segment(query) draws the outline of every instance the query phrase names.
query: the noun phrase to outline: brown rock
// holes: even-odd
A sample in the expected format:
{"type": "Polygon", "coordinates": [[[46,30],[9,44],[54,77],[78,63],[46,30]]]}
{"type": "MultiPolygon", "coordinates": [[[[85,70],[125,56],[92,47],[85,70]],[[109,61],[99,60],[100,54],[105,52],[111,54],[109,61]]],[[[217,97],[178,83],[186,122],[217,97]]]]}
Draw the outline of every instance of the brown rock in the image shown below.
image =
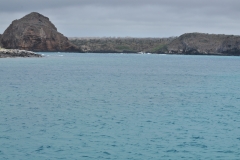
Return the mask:
{"type": "Polygon", "coordinates": [[[18,20],[14,20],[10,26],[6,29],[2,36],[2,40],[1,41],[4,48],[15,49],[19,49],[35,51],[47,51],[54,52],[58,51],[63,52],[65,51],[70,52],[80,52],[81,50],[76,46],[69,41],[67,37],[57,31],[57,28],[50,22],[48,18],[38,13],[34,12],[31,13],[18,20]]]}

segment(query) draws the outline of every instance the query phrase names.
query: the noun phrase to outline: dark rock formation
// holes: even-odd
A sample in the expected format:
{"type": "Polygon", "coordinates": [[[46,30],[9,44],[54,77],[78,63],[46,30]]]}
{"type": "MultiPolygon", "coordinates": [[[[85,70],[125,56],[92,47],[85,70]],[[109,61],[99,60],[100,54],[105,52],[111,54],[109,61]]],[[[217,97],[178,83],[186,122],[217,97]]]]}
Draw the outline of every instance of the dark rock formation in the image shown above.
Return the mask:
{"type": "Polygon", "coordinates": [[[37,54],[33,52],[24,50],[12,49],[1,49],[0,47],[0,58],[15,57],[43,57],[39,54],[37,54]]]}
{"type": "Polygon", "coordinates": [[[227,36],[223,41],[221,47],[218,48],[218,51],[221,53],[229,55],[238,55],[239,57],[240,53],[240,36],[227,36]]]}
{"type": "Polygon", "coordinates": [[[80,49],[69,41],[67,37],[58,32],[56,27],[50,22],[48,18],[38,13],[34,12],[31,13],[18,20],[14,20],[10,26],[6,29],[2,36],[2,40],[1,40],[3,48],[16,49],[21,49],[35,51],[47,51],[54,52],[59,51],[76,52],[80,52],[80,49]]]}
{"type": "Polygon", "coordinates": [[[192,54],[223,55],[240,55],[240,36],[226,35],[209,34],[197,33],[186,33],[175,39],[167,45],[167,50],[169,50],[165,53],[176,54],[192,54]]]}
{"type": "Polygon", "coordinates": [[[2,47],[1,41],[2,37],[2,34],[0,34],[0,47],[2,47]]]}

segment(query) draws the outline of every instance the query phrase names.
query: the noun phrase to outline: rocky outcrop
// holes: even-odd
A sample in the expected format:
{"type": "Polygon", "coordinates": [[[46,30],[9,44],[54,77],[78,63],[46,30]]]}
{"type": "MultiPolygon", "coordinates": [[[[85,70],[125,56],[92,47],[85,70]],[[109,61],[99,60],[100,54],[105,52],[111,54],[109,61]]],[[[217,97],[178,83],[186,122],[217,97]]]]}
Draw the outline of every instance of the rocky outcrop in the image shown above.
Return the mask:
{"type": "Polygon", "coordinates": [[[57,28],[50,22],[49,18],[46,17],[38,13],[34,12],[31,13],[18,20],[14,20],[10,26],[6,29],[2,36],[2,40],[1,40],[3,48],[16,49],[21,49],[25,50],[38,51],[63,52],[80,52],[81,50],[76,46],[69,41],[67,37],[57,31],[57,28]]]}
{"type": "Polygon", "coordinates": [[[31,51],[22,50],[14,49],[4,49],[0,48],[0,58],[15,57],[43,57],[39,54],[37,54],[31,51]]]}
{"type": "Polygon", "coordinates": [[[240,55],[240,36],[226,35],[209,34],[197,33],[186,33],[175,39],[167,45],[167,49],[166,53],[175,54],[198,54],[217,55],[240,55]]]}

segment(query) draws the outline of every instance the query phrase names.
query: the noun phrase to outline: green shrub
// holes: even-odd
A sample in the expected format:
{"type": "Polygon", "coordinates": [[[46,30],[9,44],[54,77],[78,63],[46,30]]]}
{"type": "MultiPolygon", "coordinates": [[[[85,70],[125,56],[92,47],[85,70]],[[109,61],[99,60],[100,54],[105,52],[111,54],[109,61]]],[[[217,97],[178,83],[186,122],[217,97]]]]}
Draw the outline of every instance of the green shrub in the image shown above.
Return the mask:
{"type": "Polygon", "coordinates": [[[119,50],[130,50],[130,47],[128,46],[123,45],[120,45],[116,46],[116,49],[119,50]]]}
{"type": "Polygon", "coordinates": [[[162,44],[158,46],[153,49],[152,52],[156,53],[168,51],[167,45],[163,44],[162,44]]]}

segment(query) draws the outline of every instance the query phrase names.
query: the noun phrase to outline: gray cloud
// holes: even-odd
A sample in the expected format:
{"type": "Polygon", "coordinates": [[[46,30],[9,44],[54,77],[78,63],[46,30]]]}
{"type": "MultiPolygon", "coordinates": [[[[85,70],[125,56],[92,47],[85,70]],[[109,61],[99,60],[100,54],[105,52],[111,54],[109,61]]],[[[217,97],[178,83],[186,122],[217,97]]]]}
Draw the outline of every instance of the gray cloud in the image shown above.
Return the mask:
{"type": "Polygon", "coordinates": [[[18,19],[27,14],[33,11],[38,12],[50,18],[50,19],[56,26],[60,32],[67,36],[123,36],[146,37],[161,37],[176,36],[188,32],[204,32],[211,33],[234,34],[240,35],[239,29],[240,25],[238,16],[240,12],[240,0],[200,0],[202,1],[194,0],[120,0],[40,0],[20,0],[16,1],[10,0],[6,1],[0,0],[0,18],[2,23],[0,25],[0,32],[4,32],[6,28],[14,19],[18,19]]]}

